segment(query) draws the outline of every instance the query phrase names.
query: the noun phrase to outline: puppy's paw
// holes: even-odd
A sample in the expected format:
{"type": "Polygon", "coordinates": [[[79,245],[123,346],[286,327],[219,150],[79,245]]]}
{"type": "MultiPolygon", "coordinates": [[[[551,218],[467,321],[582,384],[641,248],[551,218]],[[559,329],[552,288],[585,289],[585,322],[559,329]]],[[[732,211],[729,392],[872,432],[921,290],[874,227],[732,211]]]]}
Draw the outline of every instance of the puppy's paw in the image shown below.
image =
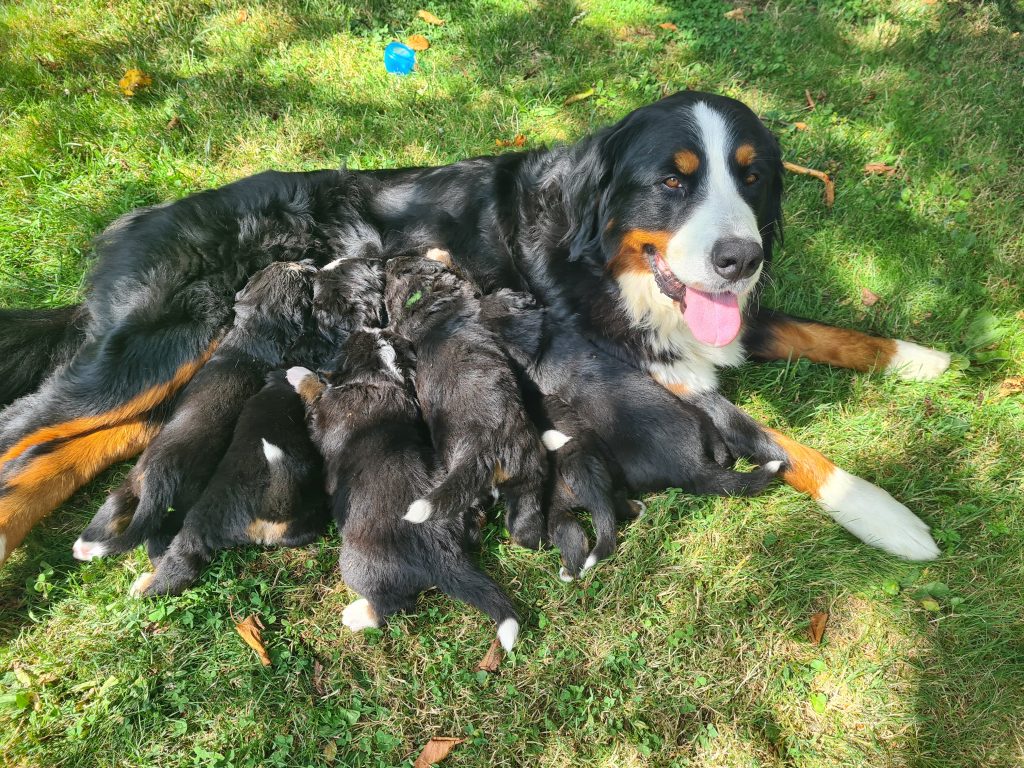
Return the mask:
{"type": "Polygon", "coordinates": [[[572,574],[565,566],[561,566],[559,570],[559,578],[562,582],[567,583],[573,582],[576,578],[572,574]]]}
{"type": "Polygon", "coordinates": [[[925,381],[935,379],[941,375],[949,368],[951,361],[951,354],[925,347],[911,342],[896,340],[896,349],[891,359],[885,367],[886,372],[895,374],[904,379],[925,381]]]}
{"type": "Polygon", "coordinates": [[[647,507],[645,503],[639,500],[628,500],[628,505],[632,511],[634,520],[639,520],[645,516],[647,512],[647,507]]]}
{"type": "Polygon", "coordinates": [[[430,501],[426,499],[419,499],[411,503],[403,519],[416,524],[422,523],[429,519],[433,513],[433,507],[430,501]]]}
{"type": "Polygon", "coordinates": [[[573,438],[557,430],[546,430],[542,435],[541,440],[545,448],[550,451],[556,451],[562,447],[573,438]]]}
{"type": "Polygon", "coordinates": [[[142,572],[136,579],[129,588],[129,596],[136,598],[143,598],[155,578],[155,573],[151,572],[142,572]]]}
{"type": "Polygon", "coordinates": [[[380,624],[379,620],[368,600],[364,598],[360,598],[351,603],[343,610],[342,617],[343,624],[350,630],[354,632],[358,632],[370,628],[377,628],[380,624]]]}
{"type": "Polygon", "coordinates": [[[580,575],[581,577],[585,575],[588,571],[595,567],[599,561],[597,555],[592,552],[587,558],[581,570],[580,575]]]}
{"type": "Polygon", "coordinates": [[[286,372],[286,379],[291,386],[297,391],[299,391],[300,386],[307,376],[313,376],[314,374],[307,368],[299,366],[289,368],[286,372]]]}
{"type": "Polygon", "coordinates": [[[104,542],[87,541],[80,538],[73,543],[72,553],[74,558],[81,561],[88,561],[105,556],[108,552],[104,542]]]}

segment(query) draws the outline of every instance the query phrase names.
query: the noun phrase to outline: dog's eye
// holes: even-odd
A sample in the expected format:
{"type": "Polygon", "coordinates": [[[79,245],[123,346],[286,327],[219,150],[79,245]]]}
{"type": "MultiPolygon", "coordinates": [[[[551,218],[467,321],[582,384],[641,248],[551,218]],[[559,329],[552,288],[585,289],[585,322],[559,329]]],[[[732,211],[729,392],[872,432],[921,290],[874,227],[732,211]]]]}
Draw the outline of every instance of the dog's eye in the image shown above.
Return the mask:
{"type": "Polygon", "coordinates": [[[755,173],[749,173],[744,179],[744,183],[748,185],[752,185],[756,183],[759,179],[759,175],[755,173]]]}
{"type": "Polygon", "coordinates": [[[669,188],[673,189],[677,189],[682,186],[682,182],[679,177],[675,176],[669,176],[662,181],[663,185],[669,188]]]}

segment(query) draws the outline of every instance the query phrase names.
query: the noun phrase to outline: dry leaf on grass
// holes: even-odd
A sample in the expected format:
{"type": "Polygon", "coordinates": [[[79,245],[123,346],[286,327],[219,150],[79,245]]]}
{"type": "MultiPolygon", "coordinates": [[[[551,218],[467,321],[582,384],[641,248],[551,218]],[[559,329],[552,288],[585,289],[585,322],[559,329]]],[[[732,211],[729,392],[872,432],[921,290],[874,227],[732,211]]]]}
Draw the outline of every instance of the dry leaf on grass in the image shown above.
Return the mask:
{"type": "Polygon", "coordinates": [[[794,128],[799,131],[805,131],[808,129],[808,125],[804,122],[798,122],[793,123],[794,128]]]}
{"type": "Polygon", "coordinates": [[[503,657],[501,647],[497,637],[492,642],[487,652],[476,668],[477,671],[493,673],[497,672],[503,657]]]}
{"type": "Polygon", "coordinates": [[[817,612],[811,616],[809,628],[810,641],[816,645],[821,643],[829,616],[828,612],[817,612]]]}
{"type": "Polygon", "coordinates": [[[441,26],[446,22],[427,10],[418,10],[416,16],[428,24],[436,26],[441,26]]]}
{"type": "Polygon", "coordinates": [[[880,297],[868,289],[861,287],[861,297],[863,305],[869,307],[874,306],[879,301],[880,297]]]}
{"type": "Polygon", "coordinates": [[[444,760],[457,745],[465,741],[465,739],[449,737],[432,737],[415,761],[414,768],[428,768],[444,760]]]}
{"type": "Polygon", "coordinates": [[[247,9],[244,8],[239,10],[234,21],[239,24],[243,23],[249,19],[249,13],[247,9]]]}
{"type": "Polygon", "coordinates": [[[1024,393],[1024,376],[1007,377],[1000,383],[998,393],[999,397],[1007,397],[1011,395],[1024,393]]]}
{"type": "Polygon", "coordinates": [[[725,18],[736,21],[744,21],[746,20],[744,7],[738,7],[724,13],[725,18]]]}
{"type": "Polygon", "coordinates": [[[337,743],[335,740],[330,740],[325,746],[323,750],[323,755],[326,762],[331,763],[335,761],[338,752],[337,743]]]}
{"type": "Polygon", "coordinates": [[[864,172],[870,175],[883,175],[891,177],[896,175],[898,173],[898,169],[894,166],[878,162],[873,163],[867,163],[864,167],[864,172]]]}
{"type": "Polygon", "coordinates": [[[168,122],[165,126],[167,130],[174,130],[180,125],[181,121],[179,116],[173,116],[168,122]]]}
{"type": "Polygon", "coordinates": [[[595,95],[595,90],[592,88],[585,91],[571,95],[564,100],[563,105],[566,106],[588,99],[595,95]]]}
{"type": "Polygon", "coordinates": [[[518,148],[524,146],[527,140],[524,134],[516,134],[514,138],[510,140],[502,139],[496,139],[494,144],[498,147],[514,147],[518,148]]]}
{"type": "Polygon", "coordinates": [[[671,22],[663,22],[658,25],[661,29],[671,31],[675,31],[678,29],[677,25],[671,22]]]}
{"type": "Polygon", "coordinates": [[[812,96],[810,90],[805,88],[805,97],[808,108],[812,110],[816,107],[816,102],[812,96]]]}
{"type": "Polygon", "coordinates": [[[139,69],[129,69],[121,79],[118,84],[123,94],[128,97],[133,97],[137,91],[147,87],[152,84],[152,78],[139,69]]]}
{"type": "Polygon", "coordinates": [[[823,182],[825,186],[825,205],[830,208],[834,205],[835,195],[834,184],[828,174],[818,170],[801,166],[788,162],[784,162],[784,166],[788,171],[802,175],[808,175],[817,178],[823,182]]]}
{"type": "Polygon", "coordinates": [[[235,628],[246,644],[256,652],[260,659],[262,665],[267,666],[271,664],[270,658],[262,641],[261,634],[263,626],[259,619],[254,615],[250,615],[240,623],[236,623],[235,628]]]}
{"type": "Polygon", "coordinates": [[[424,35],[414,34],[409,37],[406,44],[413,50],[418,52],[427,50],[430,46],[428,39],[424,35]]]}

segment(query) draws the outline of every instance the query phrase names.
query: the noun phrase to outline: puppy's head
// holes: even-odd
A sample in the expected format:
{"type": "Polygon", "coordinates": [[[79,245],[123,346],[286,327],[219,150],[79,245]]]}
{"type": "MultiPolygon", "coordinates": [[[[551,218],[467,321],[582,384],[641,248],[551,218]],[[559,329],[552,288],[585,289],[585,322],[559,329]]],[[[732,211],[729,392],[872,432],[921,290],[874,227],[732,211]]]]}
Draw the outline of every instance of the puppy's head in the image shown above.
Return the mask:
{"type": "MultiPolygon", "coordinates": [[[[395,322],[417,311],[441,296],[461,295],[467,292],[468,284],[452,269],[450,258],[426,258],[418,253],[409,253],[391,258],[387,263],[385,273],[385,303],[389,322],[395,322]]],[[[446,256],[447,252],[432,248],[446,256]]]]}
{"type": "Polygon", "coordinates": [[[411,364],[407,343],[392,332],[375,329],[362,329],[352,333],[343,346],[333,370],[325,374],[329,383],[333,386],[344,384],[389,384],[405,387],[410,380],[411,364]]]}
{"type": "Polygon", "coordinates": [[[292,339],[303,330],[310,315],[312,300],[312,284],[316,270],[310,259],[296,262],[274,262],[253,275],[235,298],[235,329],[250,330],[254,333],[282,340],[292,339]]]}
{"type": "Polygon", "coordinates": [[[314,315],[321,333],[329,337],[348,333],[360,327],[378,327],[383,324],[383,303],[384,281],[382,260],[374,257],[359,256],[334,260],[323,267],[314,281],[313,296],[314,315]]]}
{"type": "Polygon", "coordinates": [[[652,317],[674,311],[676,323],[705,345],[725,346],[739,334],[742,304],[756,285],[771,254],[773,239],[781,235],[782,164],[778,142],[749,108],[734,99],[696,92],[683,92],[636,110],[617,124],[584,142],[561,187],[567,214],[569,258],[589,260],[618,282],[624,307],[636,324],[666,325],[672,317],[652,317]]]}

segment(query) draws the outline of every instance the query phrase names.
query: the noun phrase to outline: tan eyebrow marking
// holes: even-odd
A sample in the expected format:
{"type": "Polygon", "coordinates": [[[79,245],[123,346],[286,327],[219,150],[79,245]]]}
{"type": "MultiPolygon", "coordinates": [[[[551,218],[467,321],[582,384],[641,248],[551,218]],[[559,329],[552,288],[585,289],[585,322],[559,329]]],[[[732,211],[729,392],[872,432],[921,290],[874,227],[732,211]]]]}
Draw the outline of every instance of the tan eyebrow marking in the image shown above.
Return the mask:
{"type": "Polygon", "coordinates": [[[700,163],[699,157],[692,150],[683,150],[678,152],[674,156],[675,164],[680,173],[684,175],[689,175],[694,173],[698,170],[700,163]]]}
{"type": "Polygon", "coordinates": [[[743,144],[736,149],[735,158],[738,164],[742,166],[748,166],[753,163],[757,156],[755,148],[749,144],[743,144]]]}

